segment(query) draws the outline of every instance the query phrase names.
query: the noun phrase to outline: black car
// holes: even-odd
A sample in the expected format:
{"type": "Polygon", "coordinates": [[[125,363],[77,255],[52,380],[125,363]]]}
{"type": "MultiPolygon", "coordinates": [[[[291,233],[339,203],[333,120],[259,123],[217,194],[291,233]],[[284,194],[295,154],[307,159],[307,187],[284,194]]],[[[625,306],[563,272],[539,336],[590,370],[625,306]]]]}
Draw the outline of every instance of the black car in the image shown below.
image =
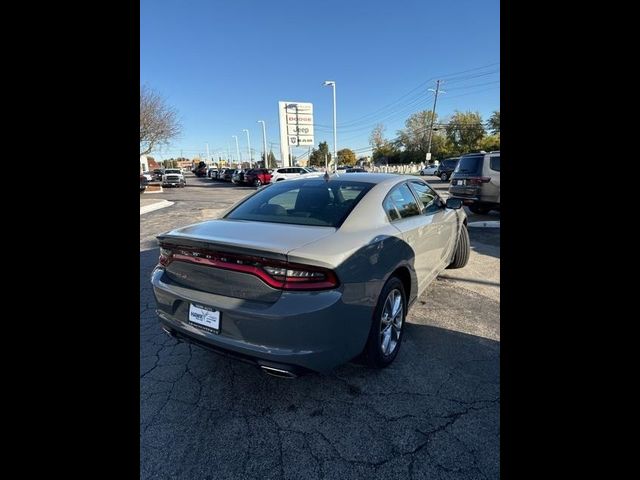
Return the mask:
{"type": "Polygon", "coordinates": [[[453,172],[460,161],[460,157],[455,157],[442,160],[434,174],[439,177],[443,181],[447,181],[450,179],[453,172]]]}
{"type": "Polygon", "coordinates": [[[143,193],[146,189],[148,184],[148,180],[147,179],[144,175],[140,175],[140,193],[143,193]]]}
{"type": "Polygon", "coordinates": [[[162,177],[164,173],[164,170],[162,169],[154,169],[152,172],[154,182],[155,181],[162,181],[162,177]]]}
{"type": "Polygon", "coordinates": [[[208,168],[204,161],[200,161],[194,172],[197,177],[203,177],[207,176],[207,174],[208,168]]]}

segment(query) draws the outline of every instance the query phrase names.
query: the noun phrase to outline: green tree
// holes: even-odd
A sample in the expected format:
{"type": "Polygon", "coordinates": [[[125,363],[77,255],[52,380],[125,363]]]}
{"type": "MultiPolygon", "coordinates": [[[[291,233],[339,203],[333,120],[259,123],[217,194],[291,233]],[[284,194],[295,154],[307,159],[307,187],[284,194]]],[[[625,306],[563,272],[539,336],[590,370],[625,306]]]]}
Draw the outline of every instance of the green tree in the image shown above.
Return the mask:
{"type": "MultiPolygon", "coordinates": [[[[438,117],[433,115],[432,111],[425,110],[411,114],[405,122],[405,128],[398,131],[398,141],[405,150],[411,152],[422,152],[426,153],[428,145],[430,124],[433,116],[434,124],[438,117]]],[[[432,142],[432,153],[433,151],[433,140],[432,142]]]]}
{"type": "Polygon", "coordinates": [[[330,154],[327,142],[320,142],[318,148],[318,149],[313,148],[311,153],[309,156],[309,164],[313,166],[325,166],[325,154],[327,157],[327,161],[330,165],[332,159],[330,154]]]}
{"type": "Polygon", "coordinates": [[[345,148],[338,151],[337,154],[338,164],[341,165],[353,166],[356,162],[356,155],[350,148],[345,148]]]}
{"type": "Polygon", "coordinates": [[[500,130],[500,111],[494,111],[491,116],[487,122],[487,125],[492,134],[499,134],[500,130]]]}
{"type": "Polygon", "coordinates": [[[272,168],[277,166],[277,164],[275,156],[271,150],[267,156],[268,161],[265,165],[264,160],[264,153],[261,154],[261,161],[264,166],[264,168],[272,168]]]}
{"type": "Polygon", "coordinates": [[[488,152],[493,151],[500,150],[500,133],[493,135],[489,135],[483,138],[480,142],[480,149],[488,152]]]}
{"type": "Polygon", "coordinates": [[[453,148],[453,154],[458,155],[478,150],[480,150],[480,143],[485,135],[485,131],[480,113],[474,112],[462,112],[456,111],[446,126],[446,136],[453,148]]]}
{"type": "Polygon", "coordinates": [[[401,153],[396,142],[386,141],[378,147],[373,149],[372,159],[374,163],[399,163],[398,158],[399,154],[401,153]]]}

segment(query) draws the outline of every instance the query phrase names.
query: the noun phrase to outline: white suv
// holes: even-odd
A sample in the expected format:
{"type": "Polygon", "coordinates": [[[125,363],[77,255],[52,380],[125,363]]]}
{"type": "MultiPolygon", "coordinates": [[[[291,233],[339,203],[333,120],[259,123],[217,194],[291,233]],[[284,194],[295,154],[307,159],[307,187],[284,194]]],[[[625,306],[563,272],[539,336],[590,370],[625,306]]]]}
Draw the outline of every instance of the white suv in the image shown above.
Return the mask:
{"type": "Polygon", "coordinates": [[[292,178],[297,178],[301,175],[312,173],[316,173],[312,170],[307,168],[301,167],[284,167],[273,170],[272,175],[271,181],[272,183],[292,178]]]}

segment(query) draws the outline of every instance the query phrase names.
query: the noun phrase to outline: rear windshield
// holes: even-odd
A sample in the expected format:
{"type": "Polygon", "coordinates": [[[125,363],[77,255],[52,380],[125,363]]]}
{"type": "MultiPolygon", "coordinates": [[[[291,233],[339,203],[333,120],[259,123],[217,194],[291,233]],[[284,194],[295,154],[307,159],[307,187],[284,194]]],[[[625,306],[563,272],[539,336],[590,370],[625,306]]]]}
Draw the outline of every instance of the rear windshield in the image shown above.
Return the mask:
{"type": "Polygon", "coordinates": [[[463,157],[461,158],[455,171],[457,173],[470,173],[475,174],[480,172],[482,168],[483,156],[479,155],[480,156],[475,156],[463,157]]]}
{"type": "Polygon", "coordinates": [[[370,183],[339,180],[312,179],[307,181],[301,181],[279,182],[264,188],[241,204],[226,216],[227,219],[303,225],[324,226],[338,228],[355,206],[374,185],[370,183]]]}
{"type": "Polygon", "coordinates": [[[454,168],[456,165],[458,161],[457,159],[455,160],[443,160],[442,165],[447,168],[454,168]]]}

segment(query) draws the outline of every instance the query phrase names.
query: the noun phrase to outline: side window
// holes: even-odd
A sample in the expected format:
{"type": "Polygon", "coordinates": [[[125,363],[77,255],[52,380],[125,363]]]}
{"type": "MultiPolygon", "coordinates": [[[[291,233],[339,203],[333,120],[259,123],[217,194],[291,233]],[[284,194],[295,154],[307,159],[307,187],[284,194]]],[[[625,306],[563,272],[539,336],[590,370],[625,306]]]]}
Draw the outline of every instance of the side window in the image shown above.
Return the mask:
{"type": "Polygon", "coordinates": [[[496,171],[500,172],[500,156],[492,156],[490,159],[490,169],[496,171]]]}
{"type": "Polygon", "coordinates": [[[389,218],[392,221],[396,220],[400,218],[400,216],[390,196],[383,202],[383,207],[389,218]]]}
{"type": "Polygon", "coordinates": [[[411,184],[418,197],[422,203],[424,207],[423,213],[426,214],[434,213],[440,210],[437,194],[426,184],[422,182],[412,181],[411,184]]]}
{"type": "Polygon", "coordinates": [[[402,184],[391,191],[389,197],[395,205],[401,218],[406,218],[412,216],[420,215],[420,211],[416,200],[407,184],[402,184]]]}

